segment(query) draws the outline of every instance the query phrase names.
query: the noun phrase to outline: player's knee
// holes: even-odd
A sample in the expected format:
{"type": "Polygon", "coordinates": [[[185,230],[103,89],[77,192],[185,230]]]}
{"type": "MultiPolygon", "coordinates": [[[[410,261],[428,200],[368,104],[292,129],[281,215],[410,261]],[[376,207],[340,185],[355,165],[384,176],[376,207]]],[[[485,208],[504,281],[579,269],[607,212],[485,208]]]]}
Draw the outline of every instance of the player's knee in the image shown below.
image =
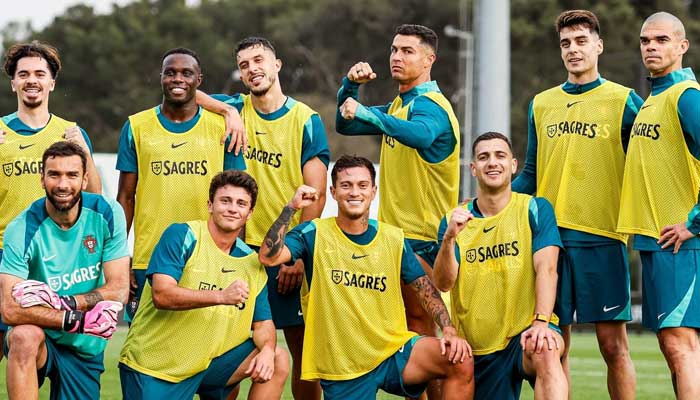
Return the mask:
{"type": "Polygon", "coordinates": [[[10,331],[9,331],[7,339],[9,347],[13,356],[19,356],[34,357],[38,352],[40,346],[45,339],[44,331],[39,327],[32,325],[17,325],[10,331]]]}
{"type": "Polygon", "coordinates": [[[680,332],[676,332],[671,330],[664,330],[659,335],[659,342],[660,348],[665,357],[669,362],[673,363],[681,360],[700,350],[698,344],[697,336],[693,335],[686,335],[680,332]]]}
{"type": "Polygon", "coordinates": [[[606,340],[601,340],[599,344],[599,348],[601,353],[603,357],[606,362],[612,362],[629,357],[629,350],[627,344],[622,340],[617,340],[617,338],[609,338],[606,340]]]}
{"type": "Polygon", "coordinates": [[[448,378],[455,378],[465,382],[471,382],[474,378],[474,369],[473,358],[465,358],[464,362],[459,362],[454,364],[450,363],[449,365],[447,374],[448,378]]]}
{"type": "Polygon", "coordinates": [[[275,369],[274,376],[279,379],[284,382],[289,374],[289,354],[283,349],[278,346],[275,350],[275,369]]]}
{"type": "Polygon", "coordinates": [[[539,353],[535,353],[530,356],[538,377],[544,375],[549,375],[554,374],[558,370],[562,368],[561,361],[558,350],[556,349],[548,350],[550,349],[544,349],[539,353]]]}

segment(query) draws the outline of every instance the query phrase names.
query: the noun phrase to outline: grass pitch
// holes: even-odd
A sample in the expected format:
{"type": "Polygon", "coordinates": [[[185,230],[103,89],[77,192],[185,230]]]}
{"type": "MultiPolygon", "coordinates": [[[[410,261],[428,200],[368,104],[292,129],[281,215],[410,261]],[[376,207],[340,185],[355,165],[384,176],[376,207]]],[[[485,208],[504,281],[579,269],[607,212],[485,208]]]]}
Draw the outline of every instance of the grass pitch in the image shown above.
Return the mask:
{"type": "MultiPolygon", "coordinates": [[[[674,399],[670,378],[665,362],[658,348],[656,337],[650,334],[642,334],[630,333],[630,345],[637,376],[637,400],[670,400],[674,399]]],[[[599,353],[594,333],[574,333],[571,355],[572,381],[572,400],[585,400],[608,399],[606,380],[606,368],[599,353]]],[[[126,335],[126,328],[121,328],[107,346],[105,361],[106,371],[102,377],[102,400],[121,400],[121,394],[117,364],[118,355],[126,335]]],[[[6,360],[0,364],[0,398],[7,398],[5,383],[5,372],[6,360]]],[[[533,400],[533,393],[528,384],[524,382],[521,400],[533,400]]],[[[40,399],[48,399],[49,386],[48,381],[41,390],[40,399]]],[[[288,381],[282,399],[293,399],[288,381]]],[[[246,398],[249,384],[243,381],[240,399],[246,398]]],[[[398,399],[398,397],[379,392],[378,399],[398,399]]],[[[286,346],[279,330],[280,345],[286,346]]]]}

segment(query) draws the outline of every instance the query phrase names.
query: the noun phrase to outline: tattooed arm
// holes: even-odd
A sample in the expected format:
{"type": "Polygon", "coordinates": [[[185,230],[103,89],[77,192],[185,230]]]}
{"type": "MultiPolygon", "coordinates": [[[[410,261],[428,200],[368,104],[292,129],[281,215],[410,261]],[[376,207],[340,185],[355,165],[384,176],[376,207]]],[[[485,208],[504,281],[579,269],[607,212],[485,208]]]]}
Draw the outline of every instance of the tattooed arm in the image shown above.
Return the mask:
{"type": "Polygon", "coordinates": [[[291,261],[291,253],[284,243],[285,238],[292,218],[297,211],[310,205],[318,199],[318,193],[316,189],[310,186],[302,185],[297,190],[290,203],[284,207],[280,215],[267,232],[259,251],[259,259],[261,263],[267,266],[279,265],[291,261]]]}
{"type": "Polygon", "coordinates": [[[130,262],[129,257],[123,257],[113,260],[107,261],[102,264],[105,281],[103,285],[84,294],[74,296],[77,310],[86,311],[92,309],[99,301],[108,300],[125,303],[128,295],[130,262]]]}
{"type": "Polygon", "coordinates": [[[440,340],[442,354],[446,356],[452,363],[463,362],[466,357],[472,357],[472,352],[471,348],[465,339],[458,337],[456,329],[452,326],[447,309],[441,297],[440,293],[428,277],[424,275],[414,280],[409,285],[417,294],[422,307],[427,311],[442,330],[444,336],[440,340]],[[449,347],[449,354],[446,348],[449,347]]]}

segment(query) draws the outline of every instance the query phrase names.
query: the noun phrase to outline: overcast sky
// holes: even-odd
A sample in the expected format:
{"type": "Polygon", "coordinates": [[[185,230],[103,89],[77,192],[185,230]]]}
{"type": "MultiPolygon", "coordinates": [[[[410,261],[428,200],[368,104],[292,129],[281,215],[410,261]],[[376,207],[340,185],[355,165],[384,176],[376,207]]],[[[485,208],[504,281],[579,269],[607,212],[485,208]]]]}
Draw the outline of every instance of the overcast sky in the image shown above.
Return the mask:
{"type": "Polygon", "coordinates": [[[112,3],[125,4],[132,0],[18,0],[16,1],[5,1],[0,11],[0,27],[4,27],[9,21],[26,21],[30,20],[34,29],[38,29],[42,28],[50,23],[56,15],[60,15],[68,8],[77,4],[88,4],[93,6],[97,11],[102,13],[110,11],[112,3]]]}

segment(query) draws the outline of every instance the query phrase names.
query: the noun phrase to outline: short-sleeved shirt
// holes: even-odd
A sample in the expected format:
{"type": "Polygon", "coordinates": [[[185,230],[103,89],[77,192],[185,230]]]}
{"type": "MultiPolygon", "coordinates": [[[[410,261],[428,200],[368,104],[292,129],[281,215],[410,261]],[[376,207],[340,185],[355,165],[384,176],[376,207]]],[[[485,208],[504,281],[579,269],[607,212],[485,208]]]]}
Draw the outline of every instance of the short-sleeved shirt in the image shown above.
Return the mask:
{"type": "MultiPolygon", "coordinates": [[[[39,199],[10,223],[6,231],[4,252],[0,266],[0,273],[13,275],[21,279],[32,279],[47,283],[51,289],[60,295],[73,295],[86,293],[99,287],[104,283],[103,264],[129,255],[127,244],[124,212],[119,204],[100,195],[82,192],[80,215],[74,225],[65,230],[61,229],[49,216],[46,210],[45,198],[39,199]]],[[[85,358],[89,358],[103,351],[106,343],[104,339],[93,336],[46,329],[46,334],[57,343],[69,347],[85,358]]]]}

